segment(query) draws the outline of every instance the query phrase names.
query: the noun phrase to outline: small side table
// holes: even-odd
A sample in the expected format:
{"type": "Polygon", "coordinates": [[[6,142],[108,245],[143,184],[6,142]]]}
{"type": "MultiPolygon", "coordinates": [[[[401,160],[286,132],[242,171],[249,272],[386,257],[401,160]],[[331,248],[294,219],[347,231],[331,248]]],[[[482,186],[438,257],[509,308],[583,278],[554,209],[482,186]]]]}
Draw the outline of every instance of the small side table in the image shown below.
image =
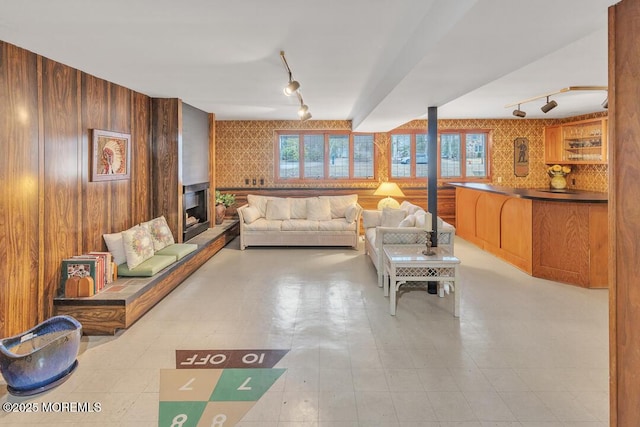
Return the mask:
{"type": "Polygon", "coordinates": [[[396,295],[401,285],[409,281],[432,281],[439,282],[439,294],[441,294],[442,286],[448,285],[453,292],[454,300],[453,315],[459,318],[459,311],[461,291],[458,279],[458,267],[460,260],[443,249],[434,247],[435,255],[423,256],[424,245],[384,245],[384,296],[390,296],[390,315],[396,315],[396,295]]]}

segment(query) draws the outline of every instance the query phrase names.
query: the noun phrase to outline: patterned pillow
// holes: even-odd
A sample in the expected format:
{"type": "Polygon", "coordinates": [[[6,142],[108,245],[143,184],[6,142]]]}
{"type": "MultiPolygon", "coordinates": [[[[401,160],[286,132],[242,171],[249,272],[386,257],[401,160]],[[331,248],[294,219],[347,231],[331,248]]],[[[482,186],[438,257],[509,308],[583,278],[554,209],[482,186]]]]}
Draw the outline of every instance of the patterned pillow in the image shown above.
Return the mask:
{"type": "Polygon", "coordinates": [[[135,226],[122,232],[122,236],[128,269],[134,268],[154,255],[154,248],[152,238],[150,234],[146,228],[141,226],[135,226]]]}
{"type": "Polygon", "coordinates": [[[152,239],[154,251],[157,251],[175,243],[174,238],[164,216],[161,216],[150,221],[139,224],[146,229],[150,234],[152,239]]]}

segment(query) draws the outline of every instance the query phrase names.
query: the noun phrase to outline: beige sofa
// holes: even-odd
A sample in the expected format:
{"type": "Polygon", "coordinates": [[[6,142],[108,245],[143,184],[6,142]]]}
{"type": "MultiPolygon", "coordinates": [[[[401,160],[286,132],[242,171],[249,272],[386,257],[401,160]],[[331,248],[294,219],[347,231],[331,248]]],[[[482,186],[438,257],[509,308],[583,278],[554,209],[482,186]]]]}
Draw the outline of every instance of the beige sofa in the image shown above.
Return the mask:
{"type": "Polygon", "coordinates": [[[357,201],[357,195],[325,196],[301,198],[247,195],[247,204],[238,209],[240,224],[240,247],[243,251],[248,246],[347,246],[358,248],[358,226],[362,210],[357,201]]]}
{"type": "MultiPolygon", "coordinates": [[[[383,260],[383,248],[385,244],[415,244],[426,245],[427,234],[425,230],[427,225],[432,223],[432,215],[418,206],[405,201],[400,205],[400,209],[370,210],[363,211],[362,215],[365,234],[365,252],[370,258],[377,271],[378,279],[378,284],[381,288],[383,284],[383,271],[384,267],[383,260]]],[[[438,235],[437,240],[437,246],[444,249],[453,256],[454,250],[454,244],[455,228],[438,217],[437,226],[438,235]]]]}

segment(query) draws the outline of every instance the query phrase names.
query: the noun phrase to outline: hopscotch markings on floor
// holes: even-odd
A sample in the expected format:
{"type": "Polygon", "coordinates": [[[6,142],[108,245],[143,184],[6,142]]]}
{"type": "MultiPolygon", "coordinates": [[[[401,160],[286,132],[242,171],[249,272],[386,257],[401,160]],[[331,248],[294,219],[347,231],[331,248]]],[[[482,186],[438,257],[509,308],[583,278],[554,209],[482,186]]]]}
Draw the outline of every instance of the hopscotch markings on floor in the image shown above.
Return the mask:
{"type": "Polygon", "coordinates": [[[281,368],[273,368],[289,350],[176,350],[176,369],[164,369],[160,371],[160,389],[159,426],[176,427],[206,426],[227,427],[235,426],[287,369],[281,368]]]}

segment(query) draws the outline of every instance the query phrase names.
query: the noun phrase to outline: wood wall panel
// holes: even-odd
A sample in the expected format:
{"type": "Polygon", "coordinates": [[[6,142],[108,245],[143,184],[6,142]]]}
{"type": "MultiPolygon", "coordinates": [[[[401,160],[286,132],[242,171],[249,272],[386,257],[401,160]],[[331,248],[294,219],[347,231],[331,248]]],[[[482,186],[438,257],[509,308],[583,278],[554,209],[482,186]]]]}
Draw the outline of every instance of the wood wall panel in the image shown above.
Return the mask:
{"type": "Polygon", "coordinates": [[[91,182],[93,150],[92,141],[92,134],[94,129],[109,130],[109,113],[108,102],[104,101],[109,99],[109,82],[87,74],[83,74],[82,79],[82,128],[81,126],[83,153],[82,162],[84,166],[83,171],[83,239],[82,247],[86,250],[100,250],[106,247],[100,241],[103,230],[113,231],[110,225],[111,211],[106,207],[110,206],[111,200],[110,188],[108,182],[91,182]]]}
{"type": "Polygon", "coordinates": [[[153,98],[151,104],[151,121],[153,145],[152,183],[153,193],[152,197],[153,203],[152,215],[155,217],[164,215],[169,227],[178,242],[183,242],[182,183],[180,174],[181,162],[180,154],[181,150],[181,101],[175,98],[167,99],[153,98]]]}
{"type": "Polygon", "coordinates": [[[150,219],[151,193],[149,189],[151,156],[150,123],[150,98],[6,43],[0,41],[0,147],[6,155],[0,156],[0,260],[0,336],[16,335],[53,315],[52,303],[60,284],[60,263],[62,259],[91,250],[104,249],[102,234],[119,231],[136,223],[150,219]],[[90,182],[90,130],[96,128],[130,133],[135,141],[131,179],[117,182],[90,182]],[[140,208],[132,215],[134,201],[140,208]]]}
{"type": "Polygon", "coordinates": [[[0,41],[0,149],[3,153],[0,157],[0,261],[0,337],[27,329],[38,316],[39,267],[39,166],[37,56],[32,53],[0,41]]]}
{"type": "MultiPolygon", "coordinates": [[[[130,201],[130,194],[132,183],[132,177],[127,180],[118,180],[109,182],[111,198],[110,206],[111,210],[111,227],[115,232],[127,229],[134,225],[131,219],[131,215],[132,209],[130,201]]],[[[131,134],[131,90],[118,85],[110,84],[110,113],[109,130],[111,131],[131,134]]],[[[101,241],[97,238],[93,243],[93,247],[101,247],[101,241]]]]}
{"type": "Polygon", "coordinates": [[[609,194],[610,214],[609,233],[611,240],[609,251],[611,262],[609,275],[610,279],[610,368],[611,426],[640,426],[640,383],[639,379],[640,365],[640,327],[640,227],[640,200],[637,196],[640,179],[640,129],[638,97],[640,90],[640,44],[637,39],[640,32],[640,3],[636,0],[624,0],[609,8],[609,160],[611,172],[609,194]]]}
{"type": "Polygon", "coordinates": [[[608,287],[608,269],[609,263],[608,244],[609,240],[608,221],[608,207],[601,205],[591,205],[589,209],[589,253],[590,259],[589,282],[592,288],[597,287],[605,288],[608,287]]]}
{"type": "Polygon", "coordinates": [[[79,254],[82,248],[81,241],[82,220],[80,215],[82,199],[82,175],[78,168],[81,163],[81,135],[78,135],[79,122],[79,112],[77,96],[78,85],[77,70],[45,58],[42,62],[42,83],[44,127],[42,131],[44,135],[44,153],[45,161],[44,174],[45,182],[44,248],[45,252],[44,265],[44,293],[42,297],[45,304],[45,316],[49,317],[52,312],[52,302],[59,285],[60,277],[60,261],[65,258],[79,254]]]}
{"type": "Polygon", "coordinates": [[[131,224],[137,224],[146,221],[152,217],[151,208],[151,203],[140,203],[141,200],[147,201],[151,201],[151,154],[150,115],[151,101],[148,96],[135,92],[132,93],[132,161],[132,185],[129,204],[132,206],[131,224]]]}

